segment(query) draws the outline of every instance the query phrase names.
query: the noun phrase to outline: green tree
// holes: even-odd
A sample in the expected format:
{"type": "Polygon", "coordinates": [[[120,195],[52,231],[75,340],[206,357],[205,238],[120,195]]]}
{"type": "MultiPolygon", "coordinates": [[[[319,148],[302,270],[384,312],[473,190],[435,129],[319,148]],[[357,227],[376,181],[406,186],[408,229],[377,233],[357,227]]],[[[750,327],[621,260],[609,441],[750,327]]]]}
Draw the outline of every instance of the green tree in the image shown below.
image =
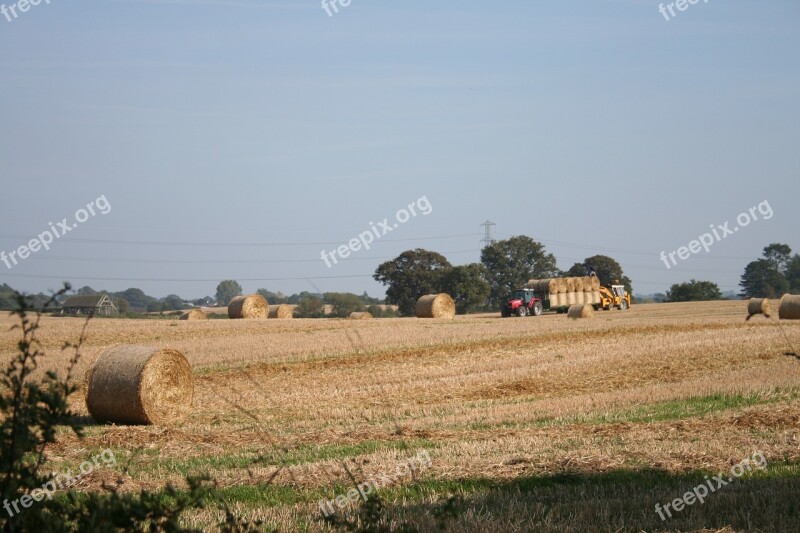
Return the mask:
{"type": "Polygon", "coordinates": [[[126,290],[118,293],[111,294],[112,298],[124,298],[129,304],[131,310],[140,312],[145,311],[160,311],[160,305],[158,300],[145,294],[141,289],[135,288],[130,288],[126,290]]]}
{"type": "Polygon", "coordinates": [[[575,263],[570,269],[562,273],[562,277],[582,277],[588,275],[588,270],[584,264],[579,263],[575,263]]]}
{"type": "Polygon", "coordinates": [[[289,303],[285,294],[280,293],[276,293],[263,288],[256,290],[256,293],[260,295],[265,298],[270,305],[276,305],[289,303]]]}
{"type": "Polygon", "coordinates": [[[218,284],[216,291],[216,301],[221,306],[227,306],[233,298],[242,294],[242,288],[239,283],[233,280],[224,280],[218,284]]]}
{"type": "Polygon", "coordinates": [[[0,309],[5,310],[11,310],[15,308],[15,291],[7,284],[3,283],[0,287],[0,309]]]}
{"type": "Polygon", "coordinates": [[[527,236],[516,236],[505,240],[497,241],[484,248],[481,253],[481,262],[485,268],[485,276],[490,286],[490,298],[492,305],[499,305],[513,290],[522,286],[531,278],[547,278],[556,276],[558,272],[555,258],[552,254],[546,253],[544,245],[527,236]]]}
{"type": "Polygon", "coordinates": [[[410,316],[415,315],[416,301],[420,296],[431,293],[441,292],[441,279],[443,272],[452,266],[443,255],[438,253],[418,248],[401,253],[397,258],[383,263],[377,268],[373,278],[387,287],[386,294],[387,303],[398,305],[401,315],[410,316]]]}
{"type": "Polygon", "coordinates": [[[331,293],[324,293],[324,303],[333,306],[332,315],[336,317],[343,318],[349,317],[352,312],[363,312],[366,306],[360,296],[350,293],[331,293]]]}
{"type": "Polygon", "coordinates": [[[748,264],[745,269],[740,281],[740,287],[743,289],[741,295],[747,298],[778,298],[789,291],[790,286],[786,278],[776,267],[775,262],[768,259],[759,259],[748,264]]]}
{"type": "Polygon", "coordinates": [[[626,290],[629,294],[633,294],[632,282],[624,273],[621,265],[614,259],[608,256],[602,255],[597,255],[586,258],[583,264],[588,268],[590,267],[595,269],[596,274],[600,281],[601,285],[608,287],[612,285],[620,284],[624,285],[626,290]]]}
{"type": "Polygon", "coordinates": [[[130,310],[130,306],[126,299],[121,297],[113,297],[112,300],[117,309],[120,314],[127,314],[130,310]]]}
{"type": "Polygon", "coordinates": [[[324,302],[319,298],[315,296],[308,296],[300,300],[297,306],[296,311],[298,318],[320,318],[324,317],[324,302]]]}
{"type": "Polygon", "coordinates": [[[444,272],[441,283],[441,291],[450,295],[454,299],[458,314],[466,314],[486,305],[491,289],[485,278],[485,270],[482,264],[475,263],[466,265],[452,267],[444,272]]]}
{"type": "Polygon", "coordinates": [[[187,306],[183,299],[179,296],[174,294],[170,294],[161,300],[162,306],[162,310],[167,311],[178,310],[182,310],[187,308],[187,306]]]}
{"type": "Polygon", "coordinates": [[[82,287],[76,291],[76,294],[81,295],[94,295],[99,293],[89,286],[84,286],[82,287]]]}
{"type": "Polygon", "coordinates": [[[706,301],[713,300],[721,300],[722,296],[721,292],[717,284],[709,281],[698,281],[693,279],[686,283],[674,284],[667,292],[667,301],[672,302],[706,301]]]}
{"type": "Polygon", "coordinates": [[[800,255],[796,255],[787,263],[785,276],[789,285],[789,289],[792,293],[796,294],[800,293],[800,255]]]}
{"type": "Polygon", "coordinates": [[[779,243],[772,243],[763,249],[763,257],[772,263],[775,270],[783,274],[785,273],[786,268],[792,257],[791,256],[792,250],[788,245],[779,243]]]}

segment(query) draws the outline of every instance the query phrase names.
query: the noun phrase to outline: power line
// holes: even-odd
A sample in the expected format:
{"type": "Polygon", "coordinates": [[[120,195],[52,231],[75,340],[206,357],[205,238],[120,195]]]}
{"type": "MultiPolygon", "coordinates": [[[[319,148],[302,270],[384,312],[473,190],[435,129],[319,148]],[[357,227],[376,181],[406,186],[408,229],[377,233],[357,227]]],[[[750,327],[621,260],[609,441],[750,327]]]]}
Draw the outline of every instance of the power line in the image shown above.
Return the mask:
{"type": "MultiPolygon", "coordinates": [[[[32,256],[29,258],[38,261],[66,261],[110,263],[164,264],[253,264],[276,263],[319,263],[322,259],[278,259],[256,260],[188,260],[156,259],[132,259],[67,257],[51,256],[32,256]]],[[[381,257],[373,256],[368,257],[350,257],[341,261],[345,262],[361,260],[378,260],[393,259],[392,257],[386,256],[381,257]]],[[[439,252],[442,254],[451,254],[478,253],[476,249],[466,250],[439,252]]]]}
{"type": "MultiPolygon", "coordinates": [[[[114,244],[160,246],[211,247],[270,247],[317,246],[340,245],[349,241],[305,242],[252,242],[248,243],[214,242],[191,242],[169,241],[148,241],[80,238],[60,237],[58,241],[100,244],[114,244]]],[[[449,235],[396,239],[376,239],[372,245],[383,242],[410,242],[415,241],[462,238],[479,236],[479,233],[469,233],[467,234],[449,235]]],[[[30,235],[0,234],[1,239],[29,239],[30,235]]]]}

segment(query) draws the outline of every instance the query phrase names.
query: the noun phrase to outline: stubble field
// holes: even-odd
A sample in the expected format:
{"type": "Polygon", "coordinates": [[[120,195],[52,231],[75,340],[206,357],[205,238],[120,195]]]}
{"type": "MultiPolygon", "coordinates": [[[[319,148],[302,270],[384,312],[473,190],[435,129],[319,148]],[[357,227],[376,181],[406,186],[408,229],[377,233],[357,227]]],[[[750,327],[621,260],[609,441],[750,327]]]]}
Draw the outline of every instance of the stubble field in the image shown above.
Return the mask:
{"type": "MultiPolygon", "coordinates": [[[[80,480],[80,490],[102,490],[109,482],[122,490],[156,489],[170,483],[183,487],[185,476],[207,472],[218,482],[217,495],[243,516],[260,519],[279,531],[325,531],[319,501],[345,495],[354,486],[348,470],[358,482],[391,477],[392,483],[379,489],[388,525],[410,524],[425,532],[443,525],[447,531],[589,531],[800,530],[798,463],[800,459],[800,357],[800,324],[755,318],[745,323],[745,302],[639,305],[627,311],[599,312],[593,320],[571,321],[563,315],[502,319],[494,315],[458,317],[454,320],[385,319],[366,321],[328,320],[181,321],[92,319],[76,375],[82,376],[103,348],[119,342],[180,349],[195,368],[194,410],[185,422],[172,428],[89,425],[83,440],[65,432],[49,452],[49,468],[62,472],[107,447],[114,451],[118,465],[94,471],[80,480]],[[674,501],[713,475],[728,474],[733,464],[763,453],[766,469],[755,469],[662,521],[654,506],[674,501]],[[431,464],[399,475],[398,465],[426,450],[431,464]],[[441,519],[444,508],[455,510],[452,517],[441,519]]],[[[76,341],[83,323],[80,319],[45,318],[39,335],[48,353],[45,366],[63,371],[70,356],[58,352],[63,341],[76,341]]],[[[7,359],[14,351],[18,333],[10,330],[14,318],[0,318],[0,353],[7,359]]],[[[219,521],[221,511],[212,507],[189,516],[187,525],[205,528],[219,521]]],[[[360,504],[349,503],[335,515],[352,517],[360,504]]],[[[74,410],[88,417],[82,397],[74,396],[74,410]]]]}

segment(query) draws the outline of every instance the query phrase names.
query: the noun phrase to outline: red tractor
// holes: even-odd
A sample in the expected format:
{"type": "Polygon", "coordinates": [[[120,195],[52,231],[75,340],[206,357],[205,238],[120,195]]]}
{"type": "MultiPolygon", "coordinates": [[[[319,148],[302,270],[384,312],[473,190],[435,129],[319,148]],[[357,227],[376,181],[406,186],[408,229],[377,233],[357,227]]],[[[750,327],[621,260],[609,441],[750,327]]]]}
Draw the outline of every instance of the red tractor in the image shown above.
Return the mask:
{"type": "Polygon", "coordinates": [[[541,315],[543,311],[543,305],[541,299],[535,296],[533,289],[518,289],[510,296],[507,302],[501,309],[501,316],[508,317],[514,314],[521,317],[532,315],[537,316],[541,315]]]}

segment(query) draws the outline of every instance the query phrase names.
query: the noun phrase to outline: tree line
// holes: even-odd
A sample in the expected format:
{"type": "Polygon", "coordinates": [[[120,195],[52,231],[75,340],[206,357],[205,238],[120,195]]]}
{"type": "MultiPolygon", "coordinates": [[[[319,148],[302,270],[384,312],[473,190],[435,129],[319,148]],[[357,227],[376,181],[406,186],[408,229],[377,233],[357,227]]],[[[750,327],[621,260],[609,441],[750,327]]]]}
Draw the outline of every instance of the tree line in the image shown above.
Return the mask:
{"type": "Polygon", "coordinates": [[[624,273],[620,264],[610,256],[598,255],[586,258],[583,263],[575,263],[568,271],[562,271],[557,268],[555,255],[547,252],[543,244],[523,235],[494,242],[482,249],[480,262],[455,267],[442,255],[437,252],[419,248],[403,252],[397,257],[378,266],[373,276],[375,280],[386,286],[386,302],[398,305],[401,315],[410,316],[414,314],[417,299],[422,295],[445,292],[454,299],[458,314],[480,311],[496,311],[512,291],[525,285],[529,279],[541,279],[566,276],[586,276],[592,268],[603,285],[622,284],[632,293],[631,281],[624,273]]]}

